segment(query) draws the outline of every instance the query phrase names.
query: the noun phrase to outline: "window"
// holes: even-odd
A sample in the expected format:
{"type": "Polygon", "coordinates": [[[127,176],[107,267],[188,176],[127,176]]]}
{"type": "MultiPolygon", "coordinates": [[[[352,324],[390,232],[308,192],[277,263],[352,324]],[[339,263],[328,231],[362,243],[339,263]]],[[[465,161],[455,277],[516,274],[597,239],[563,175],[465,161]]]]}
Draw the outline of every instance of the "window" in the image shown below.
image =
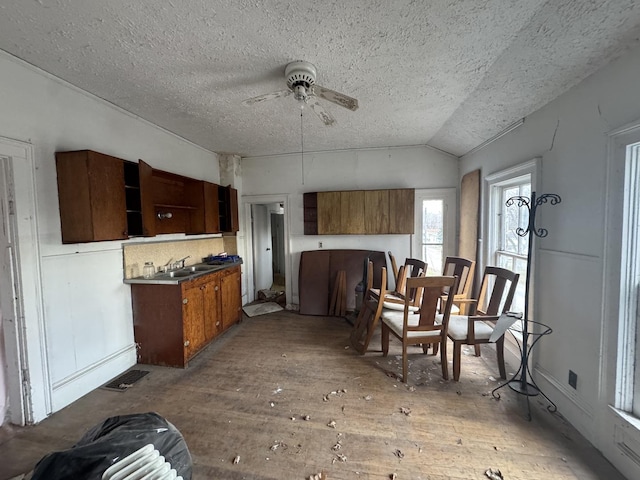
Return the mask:
{"type": "Polygon", "coordinates": [[[416,190],[415,202],[416,208],[416,222],[414,240],[414,255],[427,263],[427,275],[441,275],[445,256],[454,254],[455,230],[455,189],[440,189],[436,190],[416,190]]]}
{"type": "Polygon", "coordinates": [[[524,313],[527,256],[529,236],[520,237],[515,231],[519,228],[527,229],[529,209],[514,204],[508,207],[506,205],[507,200],[517,196],[530,197],[534,183],[537,160],[533,160],[522,165],[486,177],[489,209],[486,223],[488,227],[487,236],[488,240],[484,265],[494,265],[514,271],[520,274],[518,285],[510,310],[524,313]]]}
{"type": "Polygon", "coordinates": [[[617,397],[615,406],[640,418],[640,371],[637,360],[639,348],[638,296],[640,288],[640,134],[636,131],[616,139],[620,157],[624,157],[624,175],[622,231],[620,254],[620,275],[618,343],[617,397]]]}

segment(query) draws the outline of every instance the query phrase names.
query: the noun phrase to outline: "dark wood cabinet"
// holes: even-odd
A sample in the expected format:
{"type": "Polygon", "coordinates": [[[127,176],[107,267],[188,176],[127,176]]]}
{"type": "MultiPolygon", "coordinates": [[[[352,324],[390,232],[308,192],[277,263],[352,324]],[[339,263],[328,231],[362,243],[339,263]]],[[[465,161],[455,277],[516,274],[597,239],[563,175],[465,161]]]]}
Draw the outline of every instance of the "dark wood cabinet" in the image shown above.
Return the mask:
{"type": "Polygon", "coordinates": [[[128,218],[136,230],[142,228],[142,217],[130,218],[127,213],[130,204],[139,209],[139,189],[135,189],[136,178],[129,175],[127,189],[125,189],[125,168],[123,160],[96,152],[87,150],[71,152],[56,153],[56,162],[62,239],[62,243],[73,243],[125,239],[129,236],[128,218]]]}
{"type": "Polygon", "coordinates": [[[135,339],[138,349],[138,359],[140,363],[179,367],[186,367],[190,359],[229,327],[241,320],[240,266],[233,266],[220,271],[207,274],[194,279],[176,284],[131,284],[135,339]]]}
{"type": "Polygon", "coordinates": [[[74,243],[125,239],[134,236],[152,236],[169,233],[204,234],[210,233],[235,232],[239,231],[237,190],[153,168],[142,160],[136,163],[88,150],[56,153],[56,162],[62,237],[63,243],[74,243]]]}
{"type": "Polygon", "coordinates": [[[239,232],[239,224],[238,203],[237,190],[229,186],[218,186],[219,221],[220,230],[223,232],[239,232]]]}

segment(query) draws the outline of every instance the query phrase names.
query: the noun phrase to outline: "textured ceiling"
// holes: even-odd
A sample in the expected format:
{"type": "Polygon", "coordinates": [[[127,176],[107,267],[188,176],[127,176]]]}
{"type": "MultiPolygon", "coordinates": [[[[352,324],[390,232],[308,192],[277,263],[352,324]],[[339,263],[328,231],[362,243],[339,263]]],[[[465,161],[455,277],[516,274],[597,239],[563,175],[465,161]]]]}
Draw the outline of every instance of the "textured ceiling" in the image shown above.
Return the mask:
{"type": "Polygon", "coordinates": [[[285,88],[284,67],[293,60],[306,60],[317,66],[317,84],[358,98],[360,107],[355,113],[323,100],[318,100],[336,119],[336,125],[327,128],[308,108],[303,110],[304,151],[427,144],[460,156],[551,100],[640,41],[640,3],[635,0],[432,0],[279,1],[275,0],[2,0],[0,7],[0,48],[46,71],[212,151],[252,156],[301,151],[301,110],[292,96],[243,107],[242,100],[285,88]]]}

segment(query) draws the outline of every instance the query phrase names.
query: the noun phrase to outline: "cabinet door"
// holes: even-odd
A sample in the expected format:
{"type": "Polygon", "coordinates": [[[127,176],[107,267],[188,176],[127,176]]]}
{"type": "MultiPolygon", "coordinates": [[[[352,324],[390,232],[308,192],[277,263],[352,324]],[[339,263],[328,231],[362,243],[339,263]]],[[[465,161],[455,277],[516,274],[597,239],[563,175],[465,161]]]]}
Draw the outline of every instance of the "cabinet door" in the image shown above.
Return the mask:
{"type": "Polygon", "coordinates": [[[218,185],[208,182],[204,182],[204,213],[205,233],[220,233],[221,231],[220,227],[219,208],[218,185]]]}
{"type": "Polygon", "coordinates": [[[341,192],[317,192],[317,210],[318,234],[341,234],[341,192]]]}
{"type": "Polygon", "coordinates": [[[232,232],[239,232],[239,222],[238,201],[237,190],[233,188],[230,188],[229,206],[230,230],[232,232]]]}
{"type": "Polygon", "coordinates": [[[183,285],[183,330],[185,353],[185,357],[187,360],[200,350],[206,342],[204,317],[205,293],[205,286],[200,283],[191,286],[183,285]]]}
{"type": "Polygon", "coordinates": [[[370,190],[365,192],[365,230],[367,234],[384,234],[389,233],[389,190],[370,190]]]}
{"type": "Polygon", "coordinates": [[[365,203],[365,196],[364,191],[342,191],[340,195],[341,212],[340,216],[341,220],[341,229],[340,233],[345,234],[365,234],[365,219],[364,215],[365,203]]]}
{"type": "Polygon", "coordinates": [[[140,193],[141,198],[142,220],[142,228],[144,236],[156,236],[156,226],[155,228],[156,216],[153,195],[153,171],[152,167],[140,159],[138,165],[139,171],[140,193]]]}
{"type": "Polygon", "coordinates": [[[415,191],[412,189],[396,189],[389,191],[389,233],[394,234],[414,234],[415,191]]]}
{"type": "Polygon", "coordinates": [[[205,340],[208,342],[215,338],[218,334],[222,332],[223,326],[220,317],[220,285],[216,275],[208,275],[212,280],[204,285],[204,303],[203,307],[205,340]]]}
{"type": "Polygon", "coordinates": [[[223,330],[240,321],[241,315],[241,276],[240,267],[236,267],[222,273],[220,279],[220,290],[221,312],[223,326],[223,330]]]}
{"type": "Polygon", "coordinates": [[[62,239],[63,243],[72,243],[123,239],[127,238],[127,224],[123,160],[95,152],[86,151],[56,153],[56,163],[62,239]]]}

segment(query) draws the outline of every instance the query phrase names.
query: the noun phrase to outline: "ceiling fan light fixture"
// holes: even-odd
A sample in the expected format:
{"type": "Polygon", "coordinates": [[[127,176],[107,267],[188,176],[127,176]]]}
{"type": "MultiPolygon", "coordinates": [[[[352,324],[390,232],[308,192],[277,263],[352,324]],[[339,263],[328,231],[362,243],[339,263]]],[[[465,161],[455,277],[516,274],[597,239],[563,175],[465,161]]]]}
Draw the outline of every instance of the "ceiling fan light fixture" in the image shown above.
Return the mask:
{"type": "Polygon", "coordinates": [[[305,87],[301,85],[298,85],[293,89],[294,97],[297,101],[304,103],[307,99],[308,97],[307,92],[305,87]]]}

